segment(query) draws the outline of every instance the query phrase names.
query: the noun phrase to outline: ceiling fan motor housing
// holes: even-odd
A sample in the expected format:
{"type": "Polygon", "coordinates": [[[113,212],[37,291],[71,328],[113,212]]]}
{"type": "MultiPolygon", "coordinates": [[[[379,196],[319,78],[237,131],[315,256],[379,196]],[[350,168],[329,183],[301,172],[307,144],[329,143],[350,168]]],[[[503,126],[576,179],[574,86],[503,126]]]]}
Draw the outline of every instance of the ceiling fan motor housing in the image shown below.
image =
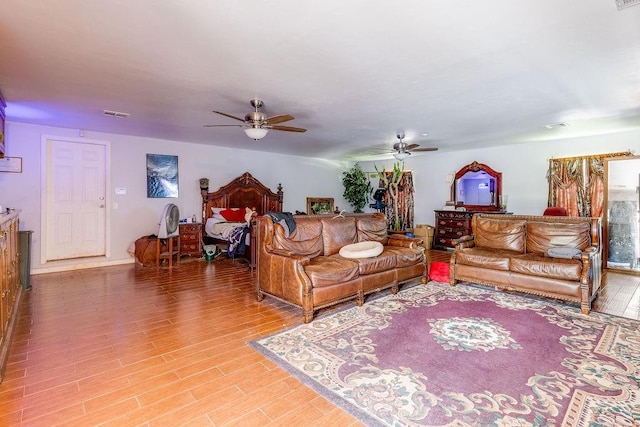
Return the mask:
{"type": "Polygon", "coordinates": [[[254,123],[256,122],[261,123],[265,121],[266,119],[266,115],[261,112],[255,111],[249,113],[245,115],[245,121],[254,123]]]}

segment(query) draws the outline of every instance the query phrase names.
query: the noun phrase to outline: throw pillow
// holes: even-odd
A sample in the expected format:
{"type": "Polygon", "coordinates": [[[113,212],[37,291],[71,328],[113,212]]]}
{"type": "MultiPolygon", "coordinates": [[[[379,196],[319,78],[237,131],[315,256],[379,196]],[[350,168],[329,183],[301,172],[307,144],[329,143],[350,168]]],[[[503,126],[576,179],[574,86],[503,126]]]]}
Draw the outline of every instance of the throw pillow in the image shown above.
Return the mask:
{"type": "Polygon", "coordinates": [[[230,222],[244,222],[245,220],[245,212],[244,210],[236,209],[225,209],[220,212],[224,219],[230,222]]]}
{"type": "Polygon", "coordinates": [[[380,255],[383,251],[383,246],[380,242],[370,241],[362,242],[346,245],[339,250],[340,255],[345,258],[369,258],[374,257],[380,255]]]}
{"type": "Polygon", "coordinates": [[[430,263],[429,274],[429,278],[434,281],[442,283],[449,283],[449,276],[450,266],[448,262],[441,262],[435,261],[430,263]]]}
{"type": "Polygon", "coordinates": [[[558,258],[570,259],[576,257],[580,257],[582,252],[579,248],[571,247],[553,247],[548,249],[547,254],[549,257],[558,258]]]}

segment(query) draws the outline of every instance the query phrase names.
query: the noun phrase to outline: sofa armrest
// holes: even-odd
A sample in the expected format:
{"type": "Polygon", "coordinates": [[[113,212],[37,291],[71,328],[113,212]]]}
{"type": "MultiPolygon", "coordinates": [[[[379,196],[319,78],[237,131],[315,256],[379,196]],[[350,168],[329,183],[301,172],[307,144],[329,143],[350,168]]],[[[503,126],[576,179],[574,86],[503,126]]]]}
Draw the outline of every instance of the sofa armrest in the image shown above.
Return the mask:
{"type": "Polygon", "coordinates": [[[453,239],[454,248],[464,249],[463,248],[475,247],[475,240],[473,236],[469,235],[465,236],[463,236],[458,239],[453,239]]]}
{"type": "Polygon", "coordinates": [[[390,236],[387,243],[389,246],[404,247],[416,249],[423,244],[423,240],[419,238],[412,238],[404,236],[390,236]]]}

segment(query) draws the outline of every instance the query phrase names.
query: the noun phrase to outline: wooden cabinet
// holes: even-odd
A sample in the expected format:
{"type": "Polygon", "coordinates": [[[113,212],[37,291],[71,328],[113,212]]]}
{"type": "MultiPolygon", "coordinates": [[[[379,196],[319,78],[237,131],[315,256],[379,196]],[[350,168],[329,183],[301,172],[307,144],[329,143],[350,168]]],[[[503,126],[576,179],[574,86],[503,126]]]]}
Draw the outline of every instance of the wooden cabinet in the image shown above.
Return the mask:
{"type": "Polygon", "coordinates": [[[434,244],[434,249],[449,250],[454,248],[453,240],[463,236],[472,234],[471,225],[471,220],[474,212],[466,211],[453,211],[435,210],[435,221],[434,244]]]}
{"type": "Polygon", "coordinates": [[[11,343],[11,339],[16,322],[19,302],[21,297],[18,238],[19,220],[19,210],[8,214],[1,214],[0,217],[0,380],[2,378],[11,343]]]}
{"type": "Polygon", "coordinates": [[[187,255],[201,257],[202,255],[202,223],[182,223],[179,225],[180,241],[180,251],[181,255],[187,255]]]}

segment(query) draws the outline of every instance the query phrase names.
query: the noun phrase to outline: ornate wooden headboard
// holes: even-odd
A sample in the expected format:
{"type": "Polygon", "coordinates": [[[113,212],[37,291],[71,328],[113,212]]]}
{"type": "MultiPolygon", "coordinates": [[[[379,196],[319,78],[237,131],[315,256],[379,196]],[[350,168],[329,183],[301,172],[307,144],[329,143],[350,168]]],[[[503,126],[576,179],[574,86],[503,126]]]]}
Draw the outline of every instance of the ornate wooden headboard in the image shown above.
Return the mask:
{"type": "Polygon", "coordinates": [[[203,223],[212,215],[212,207],[227,208],[243,208],[248,207],[253,208],[257,211],[258,215],[262,215],[267,212],[282,212],[283,196],[282,186],[279,183],[276,194],[273,192],[250,174],[247,172],[236,178],[226,185],[221,187],[216,192],[210,192],[202,191],[203,205],[203,223]]]}

